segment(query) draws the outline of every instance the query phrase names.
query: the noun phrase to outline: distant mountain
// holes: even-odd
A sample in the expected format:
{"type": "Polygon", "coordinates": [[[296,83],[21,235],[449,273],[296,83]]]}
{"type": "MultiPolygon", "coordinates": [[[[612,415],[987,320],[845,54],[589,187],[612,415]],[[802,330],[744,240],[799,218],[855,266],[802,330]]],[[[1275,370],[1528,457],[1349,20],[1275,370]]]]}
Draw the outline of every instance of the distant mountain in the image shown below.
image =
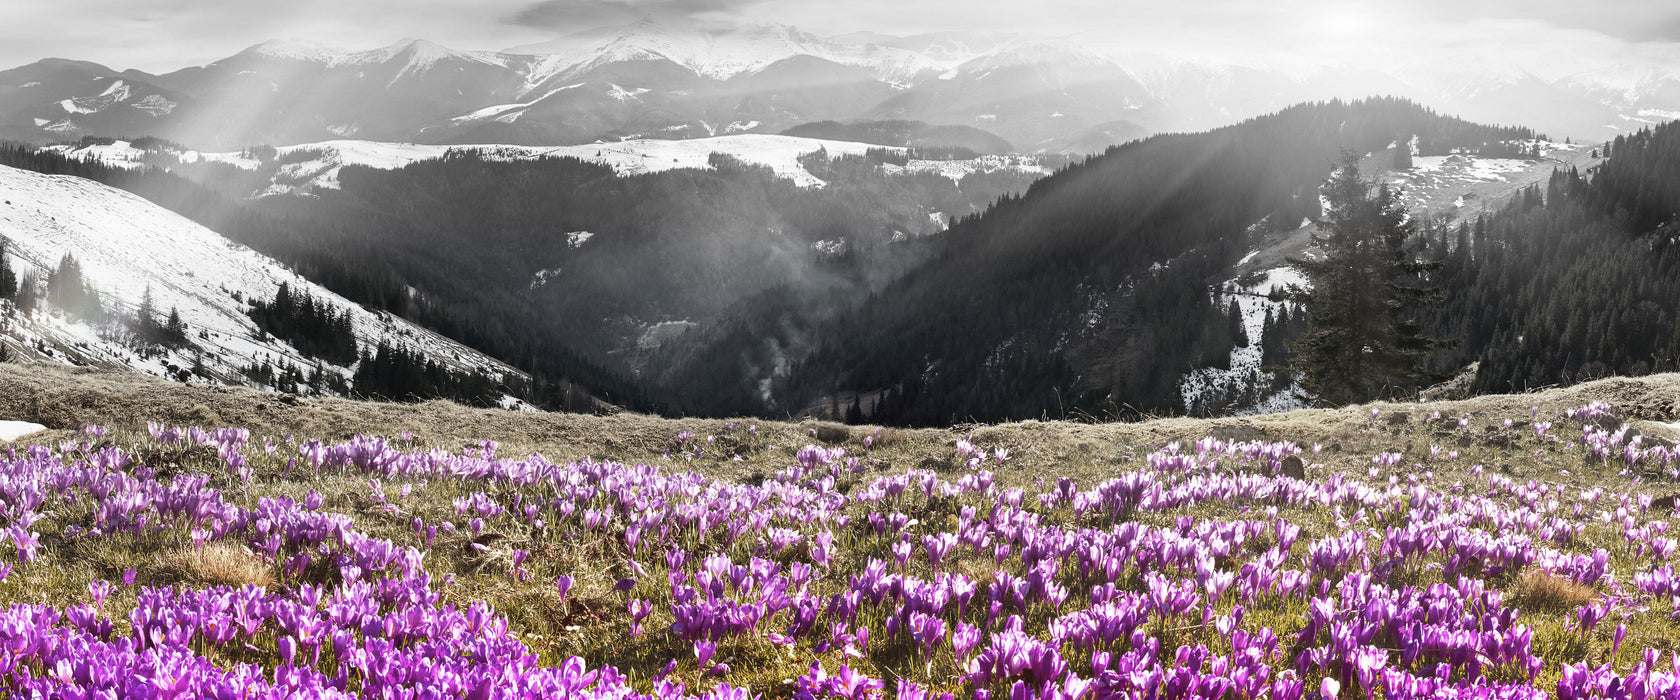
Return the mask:
{"type": "Polygon", "coordinates": [[[156,376],[235,384],[253,383],[252,369],[264,366],[281,375],[290,368],[307,377],[323,373],[347,383],[355,376],[354,350],[350,362],[321,360],[292,342],[263,331],[250,315],[254,304],[272,302],[284,283],[292,294],[310,298],[348,316],[348,340],[363,353],[372,353],[382,344],[402,346],[454,372],[488,374],[517,381],[522,373],[472,349],[388,313],[372,312],[323,288],[273,260],[136,195],[79,177],[43,174],[0,165],[0,231],[9,265],[19,276],[45,282],[67,254],[73,256],[104,310],[100,319],[79,319],[43,304],[31,313],[19,310],[9,301],[0,301],[0,342],[13,352],[74,364],[125,367],[156,376]],[[175,311],[186,332],[174,344],[147,343],[135,328],[136,314],[149,293],[157,325],[175,311]]]}
{"type": "Polygon", "coordinates": [[[113,132],[140,134],[162,132],[174,121],[175,112],[187,98],[184,94],[166,87],[155,77],[136,72],[120,73],[94,63],[56,59],[48,59],[26,66],[0,72],[0,139],[37,142],[76,137],[83,134],[113,132]]]}
{"type": "Polygon", "coordinates": [[[900,37],[863,33],[824,38],[782,25],[721,32],[644,22],[586,31],[499,52],[455,50],[417,39],[369,51],[349,52],[278,41],[262,43],[217,62],[158,75],[54,58],[0,73],[0,137],[40,144],[86,136],[160,136],[211,150],[231,150],[259,144],[289,145],[342,138],[446,144],[572,145],[632,138],[688,139],[740,133],[778,133],[813,122],[916,121],[942,128],[977,129],[997,136],[1018,151],[1091,152],[1144,135],[1206,129],[1312,100],[1393,94],[1483,123],[1524,123],[1560,138],[1603,139],[1680,112],[1680,93],[1671,55],[1653,49],[1596,61],[1597,68],[1566,77],[1544,79],[1522,66],[1474,54],[1402,57],[1380,71],[1261,59],[1232,63],[1123,52],[1072,41],[995,33],[950,33],[900,37]]]}

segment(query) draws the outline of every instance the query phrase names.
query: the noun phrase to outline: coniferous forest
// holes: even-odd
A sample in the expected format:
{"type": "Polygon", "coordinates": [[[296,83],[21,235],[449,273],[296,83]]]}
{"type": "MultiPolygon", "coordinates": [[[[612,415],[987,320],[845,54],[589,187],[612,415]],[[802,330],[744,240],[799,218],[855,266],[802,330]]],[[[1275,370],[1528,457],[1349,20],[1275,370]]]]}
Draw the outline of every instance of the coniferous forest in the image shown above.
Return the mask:
{"type": "Polygon", "coordinates": [[[1447,300],[1427,316],[1437,334],[1462,337],[1461,345],[1434,358],[1436,368],[1451,369],[1479,360],[1474,389],[1481,392],[1521,391],[1617,375],[1636,375],[1680,369],[1680,219],[1680,125],[1671,123],[1615,139],[1610,158],[1589,172],[1556,171],[1544,189],[1532,187],[1492,214],[1480,218],[1436,242],[1446,259],[1442,277],[1448,287],[1447,300]]]}
{"type": "Polygon", "coordinates": [[[346,367],[357,361],[358,351],[349,313],[323,300],[318,301],[308,294],[292,292],[288,283],[282,283],[274,299],[267,301],[256,300],[248,313],[261,330],[288,342],[303,354],[346,367]]]}

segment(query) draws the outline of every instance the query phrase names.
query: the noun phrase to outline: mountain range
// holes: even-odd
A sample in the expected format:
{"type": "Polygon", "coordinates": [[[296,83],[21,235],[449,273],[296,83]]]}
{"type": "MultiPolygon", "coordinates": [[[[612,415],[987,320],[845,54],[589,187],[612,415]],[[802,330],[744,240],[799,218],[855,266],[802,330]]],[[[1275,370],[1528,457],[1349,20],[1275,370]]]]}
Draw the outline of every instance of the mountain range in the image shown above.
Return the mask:
{"type": "Polygon", "coordinates": [[[1556,76],[1496,58],[1401,58],[1379,69],[1256,60],[1248,64],[1141,54],[1073,42],[993,33],[896,37],[874,34],[821,37],[780,25],[716,33],[644,22],[584,32],[502,51],[463,51],[415,39],[368,51],[339,51],[286,41],[265,42],[213,63],[157,74],[55,58],[0,72],[0,138],[43,144],[88,136],[157,136],[209,150],[233,150],[261,144],[287,145],[347,138],[441,144],[571,145],[634,138],[685,139],[743,133],[778,133],[817,122],[906,122],[928,129],[965,129],[960,144],[985,143],[993,150],[1091,152],[1148,134],[1209,129],[1311,100],[1390,93],[1481,123],[1525,124],[1554,137],[1601,140],[1680,113],[1680,75],[1674,56],[1648,52],[1600,59],[1581,72],[1556,76]]]}

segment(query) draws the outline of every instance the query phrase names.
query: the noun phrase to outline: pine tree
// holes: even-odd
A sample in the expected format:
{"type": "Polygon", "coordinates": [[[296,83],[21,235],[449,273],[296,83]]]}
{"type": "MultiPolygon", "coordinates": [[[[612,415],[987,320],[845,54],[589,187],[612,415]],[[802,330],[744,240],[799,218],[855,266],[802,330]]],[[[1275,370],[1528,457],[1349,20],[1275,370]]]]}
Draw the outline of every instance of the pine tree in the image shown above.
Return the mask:
{"type": "Polygon", "coordinates": [[[1415,309],[1439,303],[1444,291],[1423,285],[1427,273],[1440,264],[1418,262],[1406,247],[1416,227],[1392,190],[1360,176],[1357,156],[1348,152],[1325,189],[1329,207],[1323,225],[1327,232],[1314,234],[1314,243],[1323,257],[1290,260],[1309,282],[1310,288],[1296,292],[1295,299],[1304,304],[1310,330],[1290,347],[1295,352],[1294,369],[1302,373],[1302,387],[1322,405],[1343,405],[1396,395],[1419,386],[1430,376],[1420,366],[1425,355],[1444,344],[1422,334],[1420,325],[1409,317],[1415,309]]]}
{"type": "Polygon", "coordinates": [[[1409,170],[1414,166],[1411,148],[1411,139],[1409,136],[1399,140],[1394,152],[1393,169],[1398,171],[1409,170]]]}
{"type": "Polygon", "coordinates": [[[0,299],[11,299],[15,297],[18,291],[18,280],[16,274],[10,266],[6,251],[7,240],[0,236],[0,299]]]}
{"type": "Polygon", "coordinates": [[[155,307],[151,288],[149,284],[145,289],[141,303],[137,311],[136,320],[138,327],[143,331],[149,331],[155,324],[155,307]]]}
{"type": "Polygon", "coordinates": [[[89,320],[98,319],[102,314],[102,309],[98,295],[87,282],[79,262],[70,253],[66,253],[52,273],[47,277],[47,301],[70,314],[89,320]]]}
{"type": "Polygon", "coordinates": [[[1229,326],[1229,332],[1233,340],[1233,347],[1246,347],[1250,345],[1250,340],[1246,332],[1243,311],[1238,301],[1234,298],[1230,301],[1226,314],[1229,326]]]}

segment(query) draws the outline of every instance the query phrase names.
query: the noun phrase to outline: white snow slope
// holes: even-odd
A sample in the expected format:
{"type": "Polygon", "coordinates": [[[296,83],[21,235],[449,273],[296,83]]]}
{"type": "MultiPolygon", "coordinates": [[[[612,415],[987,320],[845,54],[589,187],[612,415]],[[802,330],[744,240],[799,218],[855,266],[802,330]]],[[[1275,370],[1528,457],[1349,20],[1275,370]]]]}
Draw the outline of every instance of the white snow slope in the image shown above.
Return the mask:
{"type": "MultiPolygon", "coordinates": [[[[469,348],[388,314],[371,312],[295,274],[277,262],[137,196],[82,178],[41,174],[0,166],[0,235],[8,239],[7,256],[20,276],[33,270],[45,276],[67,252],[76,257],[106,308],[133,314],[149,286],[160,315],[175,307],[187,326],[189,339],[202,349],[205,370],[226,382],[241,383],[241,369],[264,359],[293,362],[307,371],[315,363],[280,340],[265,340],[246,314],[251,299],[271,300],[282,282],[352,313],[354,333],[365,348],[383,339],[415,349],[456,370],[479,369],[507,375],[516,371],[469,348]]],[[[128,367],[154,376],[168,376],[168,365],[192,367],[197,353],[189,349],[162,357],[142,358],[121,342],[122,329],[114,324],[102,327],[39,310],[25,318],[8,304],[0,313],[0,336],[10,336],[15,346],[32,347],[38,340],[62,350],[53,356],[77,355],[80,362],[128,367]]],[[[350,369],[327,367],[349,376],[350,369]]]]}

